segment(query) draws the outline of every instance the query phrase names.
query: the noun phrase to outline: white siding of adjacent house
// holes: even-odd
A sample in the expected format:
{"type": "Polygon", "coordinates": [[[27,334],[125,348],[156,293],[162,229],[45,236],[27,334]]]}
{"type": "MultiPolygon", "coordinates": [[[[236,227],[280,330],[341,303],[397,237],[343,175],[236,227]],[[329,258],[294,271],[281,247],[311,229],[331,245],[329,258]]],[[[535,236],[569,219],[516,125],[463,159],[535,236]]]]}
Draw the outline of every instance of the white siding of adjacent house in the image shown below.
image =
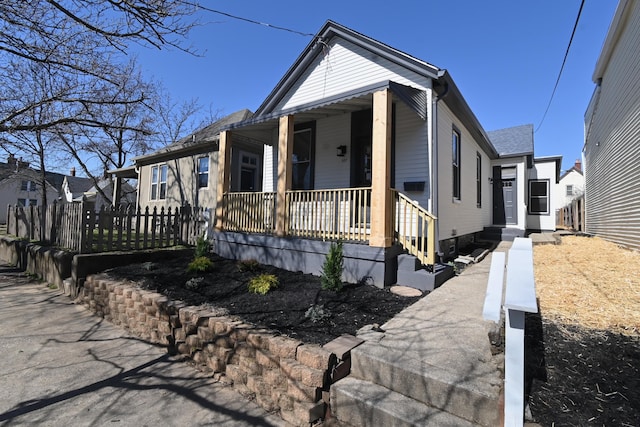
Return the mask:
{"type": "Polygon", "coordinates": [[[624,26],[612,48],[611,56],[605,64],[600,88],[594,95],[585,120],[586,136],[584,151],[585,163],[584,167],[585,179],[585,210],[586,232],[631,247],[640,248],[640,143],[640,59],[640,2],[630,1],[622,1],[628,9],[626,19],[622,21],[624,26]]]}
{"type": "Polygon", "coordinates": [[[583,195],[584,191],[584,176],[580,173],[574,170],[572,170],[561,179],[557,185],[557,195],[556,199],[558,208],[561,208],[570,204],[575,199],[583,195]],[[567,186],[572,186],[572,194],[567,196],[567,186]]]}
{"type": "Polygon", "coordinates": [[[275,110],[281,110],[291,108],[361,88],[369,85],[391,80],[398,83],[422,89],[430,88],[430,79],[412,72],[398,65],[347,41],[335,37],[329,45],[324,47],[323,54],[319,55],[298,80],[286,96],[281,100],[275,110]]]}
{"type": "Polygon", "coordinates": [[[442,101],[438,105],[438,127],[437,131],[438,157],[438,209],[439,239],[443,240],[481,231],[486,226],[491,225],[492,202],[491,189],[488,177],[491,176],[490,161],[488,157],[464,126],[457,119],[442,101]],[[452,143],[453,124],[461,134],[461,200],[454,200],[453,196],[452,143]],[[480,153],[482,158],[482,202],[480,207],[477,206],[476,187],[476,153],[480,153]]]}

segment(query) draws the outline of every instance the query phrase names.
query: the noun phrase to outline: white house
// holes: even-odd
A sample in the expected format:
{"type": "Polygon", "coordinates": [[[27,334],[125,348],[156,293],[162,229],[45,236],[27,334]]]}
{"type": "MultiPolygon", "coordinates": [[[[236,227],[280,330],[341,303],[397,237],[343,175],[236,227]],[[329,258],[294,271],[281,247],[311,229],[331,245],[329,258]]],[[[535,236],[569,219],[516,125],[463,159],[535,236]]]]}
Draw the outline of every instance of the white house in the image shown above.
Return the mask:
{"type": "Polygon", "coordinates": [[[575,199],[581,197],[584,193],[584,177],[580,160],[576,160],[574,166],[561,174],[557,188],[557,205],[559,209],[570,204],[575,199]]]}
{"type": "Polygon", "coordinates": [[[318,274],[331,241],[344,241],[345,281],[368,281],[380,286],[397,283],[407,268],[417,275],[410,284],[427,290],[447,279],[452,272],[441,262],[455,255],[460,244],[477,238],[487,228],[510,231],[510,236],[523,235],[527,229],[555,229],[555,185],[558,176],[559,158],[534,159],[533,126],[526,125],[489,133],[485,132],[448,72],[332,21],[327,21],[251,118],[221,128],[218,158],[215,251],[231,258],[251,258],[284,268],[318,274]],[[246,137],[264,143],[262,191],[239,192],[230,184],[242,179],[231,165],[233,146],[246,137]]]}

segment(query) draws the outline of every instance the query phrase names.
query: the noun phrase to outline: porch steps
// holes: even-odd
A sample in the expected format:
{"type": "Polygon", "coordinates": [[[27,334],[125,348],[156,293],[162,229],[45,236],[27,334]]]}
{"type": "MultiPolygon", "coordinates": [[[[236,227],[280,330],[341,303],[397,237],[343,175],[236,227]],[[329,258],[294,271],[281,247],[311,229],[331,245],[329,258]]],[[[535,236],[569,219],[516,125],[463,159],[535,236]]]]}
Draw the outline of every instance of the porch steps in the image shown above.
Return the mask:
{"type": "Polygon", "coordinates": [[[500,227],[485,227],[480,234],[480,238],[484,240],[495,241],[513,241],[517,237],[524,237],[526,231],[521,229],[516,228],[500,227]]]}
{"type": "Polygon", "coordinates": [[[424,292],[429,292],[440,286],[447,280],[454,276],[454,270],[450,265],[438,264],[434,265],[434,272],[428,272],[418,261],[416,257],[408,254],[402,254],[398,256],[397,279],[395,284],[407,286],[418,289],[424,292]]]}
{"type": "Polygon", "coordinates": [[[331,387],[333,395],[330,400],[344,402],[339,406],[340,418],[347,419],[349,423],[355,426],[389,426],[402,427],[425,426],[474,426],[474,424],[455,416],[428,406],[411,398],[392,391],[382,386],[354,378],[350,376],[340,381],[340,388],[331,387]]]}
{"type": "Polygon", "coordinates": [[[501,426],[502,360],[501,354],[493,355],[488,335],[488,324],[481,318],[487,282],[477,278],[487,276],[489,263],[483,262],[472,265],[462,273],[403,311],[376,330],[363,328],[357,335],[366,341],[351,351],[351,374],[331,386],[331,410],[338,420],[357,426],[391,425],[396,426],[471,426],[501,426]]]}

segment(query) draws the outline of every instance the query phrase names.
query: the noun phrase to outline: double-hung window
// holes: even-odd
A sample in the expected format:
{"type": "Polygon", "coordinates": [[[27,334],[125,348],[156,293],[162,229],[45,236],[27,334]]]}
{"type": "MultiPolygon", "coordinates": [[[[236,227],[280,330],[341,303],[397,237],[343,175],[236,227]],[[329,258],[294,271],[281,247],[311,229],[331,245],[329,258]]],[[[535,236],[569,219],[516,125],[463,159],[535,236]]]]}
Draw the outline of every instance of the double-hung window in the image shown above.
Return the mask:
{"type": "Polygon", "coordinates": [[[36,183],[34,181],[28,180],[22,180],[21,183],[21,191],[35,191],[36,187],[36,183]]]}
{"type": "Polygon", "coordinates": [[[311,123],[297,126],[294,133],[293,153],[292,162],[292,190],[311,190],[314,186],[313,178],[314,172],[314,157],[313,157],[315,146],[315,124],[311,123]]]}
{"type": "Polygon", "coordinates": [[[529,180],[529,213],[532,214],[544,215],[549,214],[549,180],[529,180]]]}
{"type": "Polygon", "coordinates": [[[198,160],[198,167],[197,171],[198,175],[198,188],[204,188],[208,187],[209,173],[209,157],[200,157],[198,160]]]}
{"type": "Polygon", "coordinates": [[[165,164],[163,165],[157,165],[152,167],[151,172],[151,185],[150,200],[162,200],[166,199],[167,185],[167,165],[165,164]]]}
{"type": "Polygon", "coordinates": [[[453,191],[453,200],[461,200],[461,141],[460,132],[454,128],[452,132],[452,159],[453,191]]]}

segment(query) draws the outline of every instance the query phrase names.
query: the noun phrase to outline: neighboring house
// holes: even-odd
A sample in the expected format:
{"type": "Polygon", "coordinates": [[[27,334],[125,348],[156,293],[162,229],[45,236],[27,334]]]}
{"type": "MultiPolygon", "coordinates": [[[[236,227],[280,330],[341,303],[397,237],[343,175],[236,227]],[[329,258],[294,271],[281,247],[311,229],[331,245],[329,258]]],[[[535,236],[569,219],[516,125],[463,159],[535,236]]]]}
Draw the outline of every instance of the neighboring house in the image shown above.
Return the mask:
{"type": "Polygon", "coordinates": [[[68,203],[75,202],[82,202],[86,192],[93,186],[93,182],[90,178],[82,177],[78,177],[73,174],[68,176],[64,176],[61,188],[61,200],[68,203]]]}
{"type": "Polygon", "coordinates": [[[640,2],[620,0],[595,67],[592,79],[596,86],[585,115],[585,142],[583,150],[585,187],[585,231],[589,233],[635,249],[640,249],[640,223],[638,219],[640,211],[640,85],[640,50],[640,2]]]}
{"type": "MultiPolygon", "coordinates": [[[[448,72],[329,20],[290,68],[251,118],[221,128],[219,149],[216,223],[218,229],[213,238],[216,251],[223,256],[255,260],[318,275],[331,241],[343,240],[345,257],[344,280],[365,281],[381,286],[407,280],[398,266],[415,265],[402,254],[408,251],[435,276],[446,269],[439,262],[454,256],[460,246],[478,237],[485,228],[509,229],[513,235],[523,235],[527,229],[555,230],[555,186],[559,173],[560,157],[535,159],[531,124],[486,134],[448,72]],[[237,183],[245,181],[245,172],[241,165],[233,165],[232,158],[240,148],[244,137],[264,143],[263,173],[261,193],[238,193],[237,183]]],[[[428,277],[432,287],[442,280],[428,277]]]]}
{"type": "MultiPolygon", "coordinates": [[[[147,155],[134,158],[135,166],[112,172],[121,176],[132,176],[131,172],[135,170],[138,181],[138,193],[137,204],[143,209],[177,208],[185,205],[215,209],[217,193],[219,132],[221,128],[234,122],[246,120],[253,114],[248,110],[241,110],[225,117],[168,146],[147,155]]],[[[261,188],[263,145],[252,142],[249,137],[238,141],[231,164],[237,167],[238,179],[232,183],[232,188],[237,191],[256,191],[261,188]]]]}
{"type": "MultiPolygon", "coordinates": [[[[42,206],[42,189],[39,183],[41,179],[38,171],[30,168],[28,163],[21,161],[10,155],[6,163],[0,163],[0,223],[6,224],[7,220],[7,208],[9,205],[14,206],[42,206]]],[[[46,188],[47,203],[51,203],[58,199],[58,193],[54,187],[47,181],[46,188]]]]}
{"type": "MultiPolygon", "coordinates": [[[[94,185],[92,180],[91,185],[83,194],[84,200],[96,203],[95,204],[95,210],[98,211],[104,208],[108,208],[112,206],[112,201],[114,198],[114,178],[102,178],[98,183],[98,186],[94,185]],[[101,189],[105,196],[109,198],[108,200],[99,192],[97,188],[101,189]]],[[[136,189],[132,186],[127,181],[123,180],[121,184],[121,191],[119,207],[122,208],[127,208],[131,206],[136,207],[136,197],[137,199],[136,189]]]]}
{"type": "Polygon", "coordinates": [[[581,197],[584,193],[584,178],[582,170],[581,162],[580,160],[576,160],[574,165],[560,176],[557,191],[557,205],[559,209],[570,204],[575,199],[581,197]]]}

